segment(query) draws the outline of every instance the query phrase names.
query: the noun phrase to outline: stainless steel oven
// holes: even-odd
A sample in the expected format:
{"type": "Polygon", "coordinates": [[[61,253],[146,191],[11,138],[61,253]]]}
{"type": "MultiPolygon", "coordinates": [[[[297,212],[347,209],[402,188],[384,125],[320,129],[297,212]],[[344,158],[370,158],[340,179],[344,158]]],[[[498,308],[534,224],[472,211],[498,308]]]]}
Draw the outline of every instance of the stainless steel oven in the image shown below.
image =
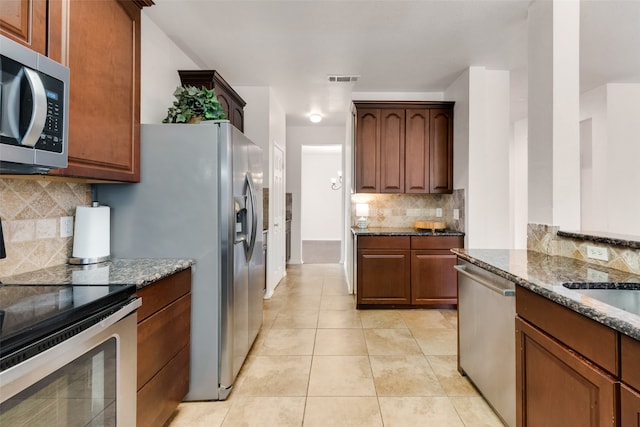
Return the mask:
{"type": "MultiPolygon", "coordinates": [[[[3,304],[3,325],[0,325],[5,343],[0,360],[0,426],[136,426],[137,310],[142,301],[111,286],[17,286],[10,289],[0,285],[0,293],[3,291],[22,294],[9,304],[3,304]],[[121,296],[114,300],[113,293],[121,296]]],[[[126,291],[133,294],[135,286],[126,291]]]]}

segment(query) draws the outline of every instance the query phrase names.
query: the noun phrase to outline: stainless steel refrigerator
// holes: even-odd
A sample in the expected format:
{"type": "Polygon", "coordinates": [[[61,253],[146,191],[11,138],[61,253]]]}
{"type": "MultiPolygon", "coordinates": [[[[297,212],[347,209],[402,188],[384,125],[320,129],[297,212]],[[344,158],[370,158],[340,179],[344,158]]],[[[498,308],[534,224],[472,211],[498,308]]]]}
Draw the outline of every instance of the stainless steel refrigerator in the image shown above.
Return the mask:
{"type": "Polygon", "coordinates": [[[229,395],[235,379],[262,324],[262,304],[265,286],[262,223],[262,150],[226,120],[193,125],[173,124],[141,125],[141,182],[136,184],[95,185],[98,202],[111,207],[111,256],[118,258],[190,258],[196,261],[192,276],[191,348],[190,387],[186,400],[224,400],[229,395]]]}

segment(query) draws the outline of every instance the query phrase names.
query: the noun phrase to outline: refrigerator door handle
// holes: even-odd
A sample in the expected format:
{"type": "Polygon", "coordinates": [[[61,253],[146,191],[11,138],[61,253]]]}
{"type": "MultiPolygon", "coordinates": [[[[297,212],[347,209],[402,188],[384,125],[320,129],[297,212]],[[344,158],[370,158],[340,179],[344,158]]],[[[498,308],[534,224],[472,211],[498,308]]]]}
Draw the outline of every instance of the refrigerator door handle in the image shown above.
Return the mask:
{"type": "Polygon", "coordinates": [[[257,233],[256,229],[257,227],[257,218],[255,192],[253,186],[253,181],[250,173],[247,171],[246,178],[247,186],[249,193],[249,197],[251,205],[251,219],[252,223],[251,228],[250,242],[247,251],[247,260],[251,259],[255,245],[257,233]]]}

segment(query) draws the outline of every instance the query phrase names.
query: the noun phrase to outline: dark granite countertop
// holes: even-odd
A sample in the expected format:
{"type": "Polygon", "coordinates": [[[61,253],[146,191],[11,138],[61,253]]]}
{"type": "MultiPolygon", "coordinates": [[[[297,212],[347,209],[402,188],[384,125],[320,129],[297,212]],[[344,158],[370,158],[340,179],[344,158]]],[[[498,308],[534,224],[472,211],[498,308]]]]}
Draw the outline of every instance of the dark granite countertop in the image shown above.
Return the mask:
{"type": "Polygon", "coordinates": [[[355,227],[351,228],[353,234],[357,236],[464,236],[466,233],[447,229],[434,231],[421,229],[417,229],[410,227],[403,228],[385,227],[373,227],[362,229],[355,227]]]}
{"type": "Polygon", "coordinates": [[[523,250],[477,249],[452,249],[452,253],[469,262],[573,310],[635,339],[640,340],[640,292],[613,290],[609,292],[633,292],[632,299],[625,302],[624,310],[606,302],[607,299],[566,288],[562,284],[568,282],[619,282],[640,283],[640,276],[566,257],[544,255],[538,252],[523,250]]]}
{"type": "Polygon", "coordinates": [[[558,230],[557,235],[563,237],[594,242],[604,244],[630,248],[635,249],[640,249],[640,236],[625,235],[621,234],[592,231],[574,231],[558,230]]]}
{"type": "Polygon", "coordinates": [[[78,284],[105,284],[109,285],[122,284],[134,284],[140,289],[173,274],[186,269],[195,264],[194,260],[182,259],[116,259],[107,262],[85,266],[63,264],[21,274],[0,278],[0,282],[4,284],[24,284],[55,285],[78,284]]]}

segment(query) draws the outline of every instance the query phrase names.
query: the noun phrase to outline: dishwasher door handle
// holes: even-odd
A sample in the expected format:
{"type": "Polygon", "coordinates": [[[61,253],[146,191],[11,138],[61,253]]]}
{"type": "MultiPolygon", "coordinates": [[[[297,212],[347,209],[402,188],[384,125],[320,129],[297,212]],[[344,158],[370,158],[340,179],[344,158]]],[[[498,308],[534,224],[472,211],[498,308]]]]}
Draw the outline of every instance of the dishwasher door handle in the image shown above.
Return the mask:
{"type": "Polygon", "coordinates": [[[485,280],[478,276],[471,274],[467,272],[464,266],[457,265],[452,267],[459,273],[467,277],[485,287],[493,291],[506,297],[511,297],[515,296],[515,289],[507,289],[501,288],[485,280]]]}

